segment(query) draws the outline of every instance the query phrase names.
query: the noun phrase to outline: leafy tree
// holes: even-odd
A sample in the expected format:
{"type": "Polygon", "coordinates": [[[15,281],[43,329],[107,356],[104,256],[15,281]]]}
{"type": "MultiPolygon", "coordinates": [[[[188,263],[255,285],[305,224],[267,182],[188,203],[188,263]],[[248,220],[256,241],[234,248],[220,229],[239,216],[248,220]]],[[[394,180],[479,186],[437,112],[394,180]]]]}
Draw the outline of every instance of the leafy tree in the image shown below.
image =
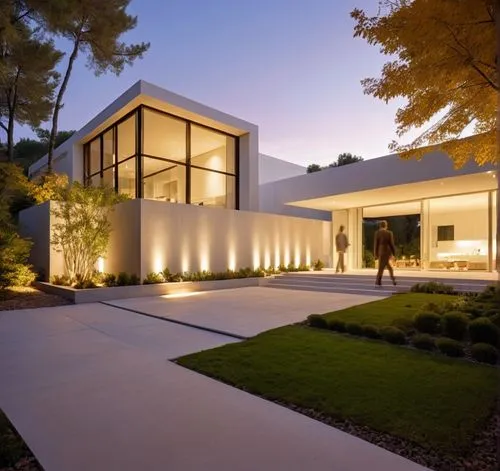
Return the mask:
{"type": "Polygon", "coordinates": [[[59,76],[54,69],[62,54],[55,49],[53,42],[40,40],[36,32],[23,24],[17,26],[18,33],[13,41],[3,40],[2,49],[2,58],[0,68],[0,127],[7,134],[7,151],[10,162],[14,160],[14,129],[15,123],[38,126],[49,117],[53,103],[54,91],[57,85],[59,76]]]}
{"type": "Polygon", "coordinates": [[[310,164],[307,168],[307,173],[312,173],[320,171],[323,169],[320,165],[316,164],[310,164]]]}
{"type": "Polygon", "coordinates": [[[149,43],[132,44],[128,45],[120,41],[121,36],[137,26],[137,18],[128,14],[126,10],[131,0],[62,0],[52,6],[51,12],[46,18],[46,27],[55,34],[67,39],[71,44],[71,51],[56,98],[52,116],[52,126],[49,140],[48,157],[48,171],[52,172],[52,162],[58,128],[58,117],[63,104],[63,98],[72,72],[74,63],[80,53],[87,55],[87,65],[97,75],[110,71],[119,76],[125,66],[132,64],[135,59],[142,57],[149,47],[149,43]]]}
{"type": "Polygon", "coordinates": [[[57,221],[53,229],[52,242],[58,251],[63,253],[66,271],[73,283],[77,280],[81,283],[91,281],[98,258],[105,255],[107,248],[111,231],[111,224],[108,218],[115,204],[128,199],[123,195],[118,195],[112,188],[94,187],[86,187],[76,182],[60,192],[60,198],[52,212],[57,221]]]}
{"type": "Polygon", "coordinates": [[[307,168],[307,173],[312,173],[317,172],[323,170],[327,168],[336,167],[342,166],[361,161],[363,161],[363,158],[359,156],[356,156],[350,153],[343,153],[338,155],[337,160],[333,162],[326,167],[322,167],[317,164],[310,164],[307,168]]]}
{"type": "Polygon", "coordinates": [[[343,153],[338,155],[337,161],[334,162],[329,165],[329,167],[337,167],[354,163],[358,162],[363,161],[363,158],[359,156],[354,155],[350,153],[343,153]]]}
{"type": "Polygon", "coordinates": [[[354,35],[363,38],[370,44],[378,46],[383,53],[395,58],[383,66],[381,78],[368,78],[362,81],[364,92],[386,101],[402,97],[407,103],[396,112],[397,133],[400,138],[414,128],[419,129],[434,120],[432,124],[410,144],[403,146],[394,141],[389,147],[404,157],[420,157],[431,150],[440,149],[448,153],[458,167],[473,158],[480,164],[496,161],[495,144],[497,102],[500,85],[496,52],[496,27],[500,26],[494,10],[499,0],[382,0],[377,16],[370,17],[362,10],[356,9],[350,14],[356,22],[354,35]],[[463,139],[457,139],[472,126],[476,135],[463,139]]]}

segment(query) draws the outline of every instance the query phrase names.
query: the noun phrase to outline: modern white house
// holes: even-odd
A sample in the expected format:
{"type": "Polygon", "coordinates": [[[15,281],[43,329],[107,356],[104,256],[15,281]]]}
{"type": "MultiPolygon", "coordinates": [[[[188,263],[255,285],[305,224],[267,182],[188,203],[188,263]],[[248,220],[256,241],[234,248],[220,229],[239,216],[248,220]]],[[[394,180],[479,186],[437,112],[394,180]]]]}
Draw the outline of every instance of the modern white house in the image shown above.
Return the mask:
{"type": "MultiPolygon", "coordinates": [[[[112,215],[113,231],[109,249],[98,269],[108,272],[126,271],[144,277],[147,273],[168,268],[172,271],[224,270],[230,268],[308,264],[319,258],[331,267],[335,256],[333,238],[340,225],[344,225],[351,244],[347,267],[357,270],[369,265],[369,233],[376,220],[404,217],[413,234],[413,255],[402,255],[397,262],[406,268],[420,269],[494,271],[496,255],[496,168],[470,164],[458,170],[446,155],[435,153],[426,156],[420,161],[404,160],[392,155],[306,175],[306,168],[259,153],[258,126],[182,97],[140,80],[55,151],[53,169],[87,185],[108,185],[132,198],[118,206],[112,215]]],[[[48,276],[64,272],[62,258],[50,245],[50,202],[21,212],[22,232],[35,240],[32,262],[48,276]]],[[[29,169],[31,177],[43,172],[47,162],[44,156],[29,169]]]]}

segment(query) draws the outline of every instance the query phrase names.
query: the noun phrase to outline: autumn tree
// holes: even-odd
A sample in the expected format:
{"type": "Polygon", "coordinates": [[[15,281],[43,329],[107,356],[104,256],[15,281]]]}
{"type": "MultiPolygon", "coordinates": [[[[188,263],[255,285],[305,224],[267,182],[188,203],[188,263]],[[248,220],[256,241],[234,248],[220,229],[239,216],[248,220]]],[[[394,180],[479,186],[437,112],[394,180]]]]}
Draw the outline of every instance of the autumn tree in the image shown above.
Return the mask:
{"type": "Polygon", "coordinates": [[[98,75],[109,71],[119,75],[126,65],[131,65],[135,59],[142,57],[149,47],[149,43],[132,44],[128,45],[120,40],[121,36],[136,27],[138,18],[128,14],[126,10],[131,0],[61,0],[54,4],[50,14],[46,18],[46,28],[53,33],[69,41],[71,49],[62,76],[62,80],[57,93],[51,121],[51,130],[48,149],[48,171],[51,172],[53,155],[58,128],[59,113],[63,105],[63,100],[72,72],[74,64],[80,54],[87,56],[87,66],[98,75]]]}
{"type": "Polygon", "coordinates": [[[351,14],[356,23],[353,35],[363,38],[370,44],[380,47],[382,53],[391,56],[391,60],[384,65],[380,78],[368,78],[362,81],[364,92],[386,101],[402,97],[406,102],[396,113],[397,136],[404,137],[411,129],[426,129],[410,144],[391,143],[390,148],[405,157],[419,157],[433,149],[440,149],[449,154],[458,167],[473,158],[480,164],[496,162],[496,115],[499,86],[497,65],[495,57],[496,31],[495,0],[384,0],[379,2],[379,10],[377,16],[368,16],[363,10],[355,9],[351,14]],[[459,139],[472,128],[474,136],[459,139]]]}

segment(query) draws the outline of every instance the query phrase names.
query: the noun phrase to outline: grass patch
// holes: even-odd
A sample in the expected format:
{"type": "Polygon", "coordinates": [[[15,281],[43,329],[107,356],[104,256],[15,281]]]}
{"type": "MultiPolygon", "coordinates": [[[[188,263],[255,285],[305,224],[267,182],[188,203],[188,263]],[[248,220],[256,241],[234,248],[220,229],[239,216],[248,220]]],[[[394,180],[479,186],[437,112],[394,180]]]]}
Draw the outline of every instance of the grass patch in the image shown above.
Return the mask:
{"type": "Polygon", "coordinates": [[[457,297],[452,295],[443,295],[420,293],[406,293],[396,295],[377,301],[325,314],[326,319],[337,319],[347,322],[356,322],[360,324],[366,324],[378,326],[389,326],[394,325],[400,327],[405,327],[413,318],[416,313],[424,304],[431,303],[439,304],[449,302],[457,299],[457,297]]]}
{"type": "MultiPolygon", "coordinates": [[[[32,460],[33,458],[29,449],[24,442],[14,430],[12,426],[4,414],[0,410],[0,469],[9,468],[14,468],[21,460],[26,459],[32,460]]],[[[36,469],[42,469],[37,467],[36,469]]]]}
{"type": "Polygon", "coordinates": [[[493,409],[497,392],[499,373],[497,369],[450,359],[377,342],[354,339],[330,332],[298,326],[290,326],[264,333],[250,340],[183,357],[178,362],[182,365],[269,399],[276,400],[321,412],[329,416],[346,419],[407,439],[443,452],[458,454],[470,446],[471,439],[486,423],[493,409]]]}

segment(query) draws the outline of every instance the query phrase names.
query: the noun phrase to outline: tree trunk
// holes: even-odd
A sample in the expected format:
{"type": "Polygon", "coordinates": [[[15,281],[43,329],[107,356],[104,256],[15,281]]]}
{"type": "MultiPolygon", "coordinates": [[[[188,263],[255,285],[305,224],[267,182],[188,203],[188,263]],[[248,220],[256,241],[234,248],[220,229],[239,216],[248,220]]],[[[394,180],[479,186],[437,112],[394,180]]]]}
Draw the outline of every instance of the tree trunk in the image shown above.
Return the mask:
{"type": "Polygon", "coordinates": [[[14,115],[13,113],[9,113],[7,136],[7,149],[8,161],[13,163],[14,159],[14,123],[15,125],[14,119],[14,115]]]}
{"type": "MultiPolygon", "coordinates": [[[[497,109],[496,132],[496,173],[497,177],[496,206],[496,266],[496,270],[499,274],[498,286],[500,287],[500,92],[497,90],[497,109]]],[[[497,84],[500,85],[500,0],[495,0],[495,16],[496,38],[496,58],[497,80],[497,84]]]]}
{"type": "Polygon", "coordinates": [[[80,41],[79,36],[75,40],[73,50],[69,59],[67,68],[55,102],[52,120],[52,126],[48,146],[48,152],[47,169],[48,173],[52,173],[52,163],[56,137],[58,130],[58,120],[60,108],[62,107],[62,100],[67,87],[72,70],[74,62],[77,58],[80,41]]]}

